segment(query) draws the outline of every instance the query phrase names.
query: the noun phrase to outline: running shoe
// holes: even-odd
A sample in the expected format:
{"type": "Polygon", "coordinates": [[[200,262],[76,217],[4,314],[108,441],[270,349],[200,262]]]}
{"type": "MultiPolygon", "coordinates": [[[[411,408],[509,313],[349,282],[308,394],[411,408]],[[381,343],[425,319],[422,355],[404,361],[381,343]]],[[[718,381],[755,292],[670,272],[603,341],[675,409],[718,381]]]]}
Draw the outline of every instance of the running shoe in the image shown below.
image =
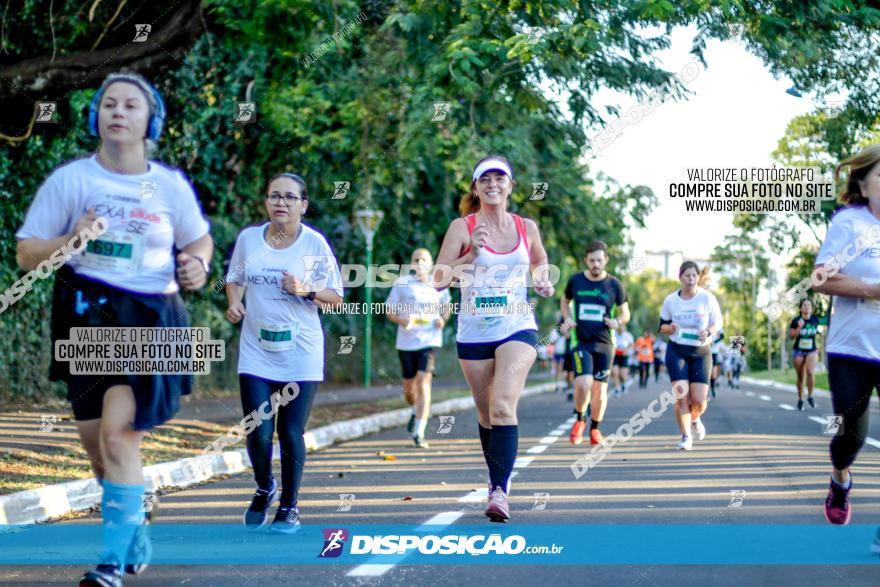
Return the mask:
{"type": "Polygon", "coordinates": [[[567,401],[573,401],[574,397],[572,392],[569,392],[567,395],[567,401]]]}
{"type": "Polygon", "coordinates": [[[158,500],[154,499],[150,510],[145,512],[145,516],[141,525],[136,529],[126,556],[126,560],[138,562],[125,564],[124,569],[126,574],[138,575],[145,571],[149,565],[152,555],[152,547],[149,535],[149,526],[151,525],[153,516],[157,513],[158,500]]]}
{"type": "Polygon", "coordinates": [[[510,518],[508,500],[507,495],[499,485],[491,491],[488,498],[488,503],[485,515],[490,518],[490,521],[495,522],[506,523],[510,518]]]}
{"type": "Polygon", "coordinates": [[[570,443],[576,445],[580,445],[583,441],[583,435],[585,428],[586,423],[583,421],[576,420],[571,429],[570,434],[570,443]]]}
{"type": "Polygon", "coordinates": [[[253,529],[259,528],[266,524],[269,516],[268,511],[277,496],[278,490],[277,482],[273,479],[269,490],[258,489],[253,496],[251,504],[244,514],[244,522],[247,527],[253,529]]]}
{"type": "Polygon", "coordinates": [[[808,397],[808,404],[809,404],[811,408],[816,408],[816,405],[814,400],[813,397],[808,397]]]}
{"type": "Polygon", "coordinates": [[[692,421],[692,430],[693,434],[692,437],[696,440],[702,441],[706,435],[706,431],[705,427],[701,421],[701,419],[697,419],[692,421]]]}
{"type": "Polygon", "coordinates": [[[799,399],[797,403],[797,408],[799,411],[803,411],[804,409],[804,401],[801,399],[799,399]]]}
{"type": "Polygon", "coordinates": [[[678,445],[678,450],[683,450],[688,451],[692,450],[693,444],[692,438],[686,435],[682,435],[682,438],[678,445]]]}
{"type": "Polygon", "coordinates": [[[301,527],[298,508],[294,507],[288,507],[280,506],[276,511],[275,517],[269,529],[270,533],[292,534],[297,532],[301,527]]]}
{"type": "Polygon", "coordinates": [[[871,546],[871,552],[876,554],[880,554],[880,526],[878,528],[871,546]]]}
{"type": "Polygon", "coordinates": [[[600,444],[604,442],[604,438],[602,434],[598,428],[590,430],[590,441],[591,445],[596,445],[600,444]]]}
{"type": "Polygon", "coordinates": [[[850,476],[850,488],[846,489],[841,487],[832,480],[830,484],[828,495],[825,502],[825,509],[824,511],[826,519],[829,523],[837,525],[847,525],[851,519],[852,509],[849,504],[848,495],[852,487],[852,476],[850,476]]]}
{"type": "Polygon", "coordinates": [[[123,574],[120,566],[115,564],[100,564],[94,569],[85,573],[79,582],[79,587],[123,587],[123,574]]]}
{"type": "Polygon", "coordinates": [[[429,448],[430,446],[426,439],[424,435],[417,435],[413,437],[414,444],[418,448],[429,448]]]}
{"type": "Polygon", "coordinates": [[[411,414],[410,418],[407,425],[407,432],[412,435],[415,429],[415,421],[416,419],[415,414],[411,414]]]}

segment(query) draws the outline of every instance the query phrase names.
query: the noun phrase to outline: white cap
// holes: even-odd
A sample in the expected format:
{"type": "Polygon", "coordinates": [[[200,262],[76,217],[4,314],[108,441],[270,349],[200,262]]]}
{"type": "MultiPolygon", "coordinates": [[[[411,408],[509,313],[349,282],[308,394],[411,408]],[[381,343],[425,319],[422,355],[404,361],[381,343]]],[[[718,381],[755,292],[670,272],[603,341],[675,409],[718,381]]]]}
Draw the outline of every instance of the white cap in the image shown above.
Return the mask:
{"type": "Polygon", "coordinates": [[[508,164],[501,160],[497,159],[487,159],[479,164],[474,171],[473,176],[473,181],[475,182],[485,173],[492,170],[504,172],[509,177],[513,180],[513,173],[508,164]]]}

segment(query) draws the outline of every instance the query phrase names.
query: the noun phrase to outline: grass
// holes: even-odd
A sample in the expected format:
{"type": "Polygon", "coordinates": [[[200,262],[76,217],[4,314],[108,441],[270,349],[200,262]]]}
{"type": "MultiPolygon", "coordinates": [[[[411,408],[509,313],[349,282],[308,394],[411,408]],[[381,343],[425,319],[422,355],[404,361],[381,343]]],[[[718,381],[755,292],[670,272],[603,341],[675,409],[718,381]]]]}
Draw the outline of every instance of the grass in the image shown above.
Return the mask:
{"type": "MultiPolygon", "coordinates": [[[[792,367],[785,370],[778,369],[759,371],[754,371],[747,374],[759,379],[769,380],[783,383],[796,384],[796,372],[792,367]]],[[[829,389],[828,376],[827,371],[815,372],[815,388],[829,389]]]]}
{"type": "MultiPolygon", "coordinates": [[[[79,445],[73,421],[65,417],[56,424],[56,433],[65,433],[67,437],[63,440],[49,432],[34,436],[30,433],[15,437],[19,441],[33,439],[33,446],[25,447],[12,443],[3,446],[3,438],[0,436],[0,495],[36,488],[55,483],[90,478],[92,474],[85,452],[79,445]],[[42,444],[43,438],[53,440],[42,444]]],[[[186,421],[180,420],[160,426],[146,435],[142,447],[144,466],[197,455],[217,437],[226,434],[229,426],[201,421],[186,421]]],[[[406,407],[405,399],[400,396],[365,402],[313,406],[307,428],[312,429],[341,421],[406,407]]],[[[22,430],[38,430],[40,426],[39,407],[31,405],[28,413],[16,417],[17,426],[22,430]]],[[[446,389],[433,391],[432,403],[471,395],[467,389],[446,389]]],[[[244,441],[230,448],[244,448],[244,441]]]]}

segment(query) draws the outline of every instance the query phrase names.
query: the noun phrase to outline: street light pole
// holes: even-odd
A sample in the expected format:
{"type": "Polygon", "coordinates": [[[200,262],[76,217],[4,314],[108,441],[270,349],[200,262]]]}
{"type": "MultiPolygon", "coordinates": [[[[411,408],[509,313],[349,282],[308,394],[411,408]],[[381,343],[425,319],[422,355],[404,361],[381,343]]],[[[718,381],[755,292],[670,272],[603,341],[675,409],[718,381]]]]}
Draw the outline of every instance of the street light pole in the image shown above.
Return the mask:
{"type": "Polygon", "coordinates": [[[373,241],[376,231],[384,216],[383,211],[368,209],[355,212],[355,219],[366,240],[366,262],[368,279],[366,283],[365,299],[367,311],[365,315],[365,338],[363,370],[363,384],[365,388],[370,387],[371,377],[371,321],[372,285],[369,281],[370,269],[372,263],[373,241]]]}

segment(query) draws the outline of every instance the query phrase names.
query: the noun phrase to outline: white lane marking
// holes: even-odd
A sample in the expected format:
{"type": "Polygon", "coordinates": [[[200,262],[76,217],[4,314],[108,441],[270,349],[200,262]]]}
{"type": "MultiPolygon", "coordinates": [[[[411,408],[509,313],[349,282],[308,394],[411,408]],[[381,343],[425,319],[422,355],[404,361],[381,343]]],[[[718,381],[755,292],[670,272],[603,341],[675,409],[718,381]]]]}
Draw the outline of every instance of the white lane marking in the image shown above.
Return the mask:
{"type": "Polygon", "coordinates": [[[535,457],[517,457],[517,458],[514,464],[514,468],[523,468],[529,465],[533,461],[535,457]]]}
{"type": "Polygon", "coordinates": [[[875,447],[876,448],[880,449],[880,441],[870,437],[867,437],[865,441],[868,444],[875,447]]]}
{"type": "MultiPolygon", "coordinates": [[[[375,577],[382,576],[407,557],[401,554],[392,564],[387,564],[364,563],[351,570],[347,575],[351,577],[375,577]]],[[[448,526],[461,517],[463,512],[451,511],[437,514],[415,529],[425,531],[427,526],[434,526],[433,531],[438,526],[448,526]]],[[[478,503],[484,501],[488,496],[488,487],[475,489],[457,500],[461,503],[478,503]]],[[[527,453],[538,454],[544,452],[548,446],[558,440],[558,436],[551,434],[541,439],[540,444],[529,448],[527,453]]],[[[533,456],[517,457],[513,468],[522,468],[528,466],[536,458],[533,456]]],[[[510,474],[510,480],[519,474],[517,470],[510,474]]],[[[565,423],[569,425],[576,419],[572,417],[565,423]]],[[[558,434],[562,434],[565,430],[560,430],[558,434]]],[[[382,560],[388,560],[387,554],[382,560]]]]}
{"type": "Polygon", "coordinates": [[[820,424],[824,425],[828,423],[827,420],[816,416],[810,416],[809,419],[820,424]]]}
{"type": "Polygon", "coordinates": [[[746,391],[745,394],[748,397],[754,397],[755,395],[755,393],[751,391],[746,391]]]}
{"type": "Polygon", "coordinates": [[[394,564],[362,564],[347,573],[347,576],[356,577],[374,577],[382,575],[395,566],[394,564]]]}
{"type": "Polygon", "coordinates": [[[759,397],[760,399],[766,401],[770,401],[772,398],[770,396],[766,395],[760,395],[759,397]]]}
{"type": "MultiPolygon", "coordinates": [[[[485,500],[488,495],[488,487],[483,487],[475,490],[458,499],[458,502],[465,503],[478,503],[485,500]]],[[[512,479],[519,474],[515,471],[510,474],[510,479],[512,479]]]]}
{"type": "Polygon", "coordinates": [[[789,411],[795,411],[796,409],[795,407],[787,404],[779,404],[779,407],[782,409],[789,411]]]}
{"type": "Polygon", "coordinates": [[[464,512],[460,511],[449,511],[437,514],[422,524],[419,528],[426,526],[436,526],[440,525],[445,526],[452,523],[462,516],[464,512]]]}

